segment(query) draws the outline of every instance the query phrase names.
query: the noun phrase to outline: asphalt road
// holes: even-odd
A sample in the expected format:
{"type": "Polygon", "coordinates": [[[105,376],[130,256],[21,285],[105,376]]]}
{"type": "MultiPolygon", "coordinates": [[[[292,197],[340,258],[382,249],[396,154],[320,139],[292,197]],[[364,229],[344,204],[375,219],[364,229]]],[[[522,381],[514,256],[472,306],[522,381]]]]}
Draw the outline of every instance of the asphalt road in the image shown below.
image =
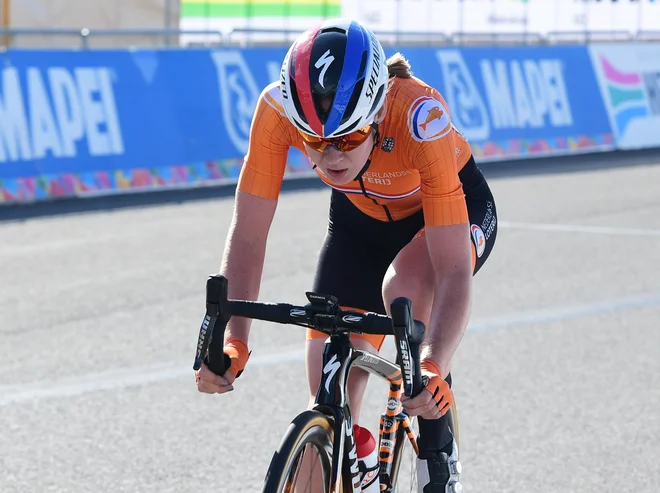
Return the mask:
{"type": "MultiPolygon", "coordinates": [[[[258,492],[271,455],[291,419],[306,406],[307,394],[303,360],[304,329],[255,323],[251,338],[252,360],[233,393],[220,397],[197,394],[191,368],[198,329],[204,312],[205,277],[217,270],[232,208],[232,189],[201,190],[0,208],[0,492],[258,492]]],[[[493,255],[476,278],[471,324],[456,355],[453,376],[460,421],[464,492],[658,492],[660,472],[660,151],[487,165],[483,167],[495,194],[501,227],[493,255]]],[[[304,303],[304,291],[310,287],[317,253],[325,231],[329,191],[308,180],[289,185],[282,195],[269,241],[261,300],[304,303]]],[[[361,422],[375,431],[386,390],[379,381],[371,379],[361,422]]],[[[391,344],[383,353],[393,355],[391,344]]]]}

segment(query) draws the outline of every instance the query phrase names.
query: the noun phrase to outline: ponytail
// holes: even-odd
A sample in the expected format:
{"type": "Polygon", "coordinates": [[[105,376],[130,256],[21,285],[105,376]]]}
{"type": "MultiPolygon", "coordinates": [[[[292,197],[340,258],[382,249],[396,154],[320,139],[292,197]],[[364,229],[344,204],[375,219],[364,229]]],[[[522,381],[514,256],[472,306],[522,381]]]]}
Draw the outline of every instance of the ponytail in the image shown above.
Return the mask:
{"type": "Polygon", "coordinates": [[[412,76],[411,65],[404,57],[401,53],[397,52],[388,59],[386,63],[387,63],[389,78],[397,77],[402,78],[409,78],[412,76]]]}

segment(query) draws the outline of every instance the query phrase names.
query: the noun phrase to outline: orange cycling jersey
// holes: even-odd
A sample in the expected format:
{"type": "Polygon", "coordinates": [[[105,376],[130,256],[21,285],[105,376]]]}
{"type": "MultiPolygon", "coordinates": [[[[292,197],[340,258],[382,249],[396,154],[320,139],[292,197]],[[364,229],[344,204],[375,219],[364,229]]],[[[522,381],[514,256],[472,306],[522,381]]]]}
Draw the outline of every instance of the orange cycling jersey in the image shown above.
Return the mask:
{"type": "MultiPolygon", "coordinates": [[[[416,78],[395,78],[391,79],[386,101],[387,106],[385,118],[379,125],[380,145],[373,151],[371,164],[361,177],[345,185],[335,185],[316,167],[316,172],[325,183],[346,194],[353,204],[365,214],[382,221],[398,220],[410,216],[423,208],[425,224],[431,226],[459,224],[468,222],[468,215],[462,186],[458,174],[471,157],[470,145],[452,124],[447,104],[438,91],[416,78]]],[[[238,190],[264,198],[277,199],[284,175],[289,148],[294,147],[305,152],[302,137],[284,114],[278,81],[265,88],[258,101],[250,132],[250,144],[238,182],[238,190]]]]}

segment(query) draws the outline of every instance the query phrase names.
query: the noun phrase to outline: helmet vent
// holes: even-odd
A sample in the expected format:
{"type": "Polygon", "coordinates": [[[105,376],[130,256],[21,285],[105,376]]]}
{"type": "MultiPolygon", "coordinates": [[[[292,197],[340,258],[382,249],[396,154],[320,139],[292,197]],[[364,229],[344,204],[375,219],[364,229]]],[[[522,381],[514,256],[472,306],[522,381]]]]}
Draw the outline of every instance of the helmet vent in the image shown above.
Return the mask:
{"type": "Polygon", "coordinates": [[[329,27],[319,31],[319,34],[334,32],[336,32],[342,34],[346,34],[347,32],[346,30],[338,27],[329,27]]]}
{"type": "Polygon", "coordinates": [[[368,115],[372,115],[374,112],[378,103],[382,100],[383,92],[385,88],[385,87],[384,83],[379,89],[373,102],[372,106],[369,111],[368,115]]]}
{"type": "Polygon", "coordinates": [[[362,79],[364,76],[368,54],[369,53],[365,50],[363,53],[360,66],[358,73],[357,80],[362,79]]]}
{"type": "Polygon", "coordinates": [[[358,101],[364,85],[365,79],[360,79],[355,85],[354,90],[343,114],[344,115],[341,120],[340,125],[342,125],[348,121],[353,114],[357,105],[358,101]]]}
{"type": "Polygon", "coordinates": [[[290,78],[291,99],[292,98],[296,111],[300,118],[304,123],[308,124],[306,116],[302,108],[298,95],[295,80],[290,78]]]}
{"type": "Polygon", "coordinates": [[[353,123],[344,129],[343,133],[345,134],[349,133],[355,129],[358,125],[360,122],[360,120],[358,119],[353,123]]]}

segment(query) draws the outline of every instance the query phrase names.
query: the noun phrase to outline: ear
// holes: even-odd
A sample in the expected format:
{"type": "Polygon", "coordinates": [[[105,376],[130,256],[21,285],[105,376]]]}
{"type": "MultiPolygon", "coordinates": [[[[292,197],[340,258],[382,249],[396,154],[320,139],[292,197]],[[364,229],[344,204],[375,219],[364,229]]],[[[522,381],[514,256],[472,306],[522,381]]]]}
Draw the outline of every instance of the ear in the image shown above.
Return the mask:
{"type": "Polygon", "coordinates": [[[387,111],[388,102],[387,101],[387,96],[385,96],[385,99],[382,106],[376,114],[374,118],[374,121],[378,124],[382,123],[382,121],[384,121],[387,111]]]}

